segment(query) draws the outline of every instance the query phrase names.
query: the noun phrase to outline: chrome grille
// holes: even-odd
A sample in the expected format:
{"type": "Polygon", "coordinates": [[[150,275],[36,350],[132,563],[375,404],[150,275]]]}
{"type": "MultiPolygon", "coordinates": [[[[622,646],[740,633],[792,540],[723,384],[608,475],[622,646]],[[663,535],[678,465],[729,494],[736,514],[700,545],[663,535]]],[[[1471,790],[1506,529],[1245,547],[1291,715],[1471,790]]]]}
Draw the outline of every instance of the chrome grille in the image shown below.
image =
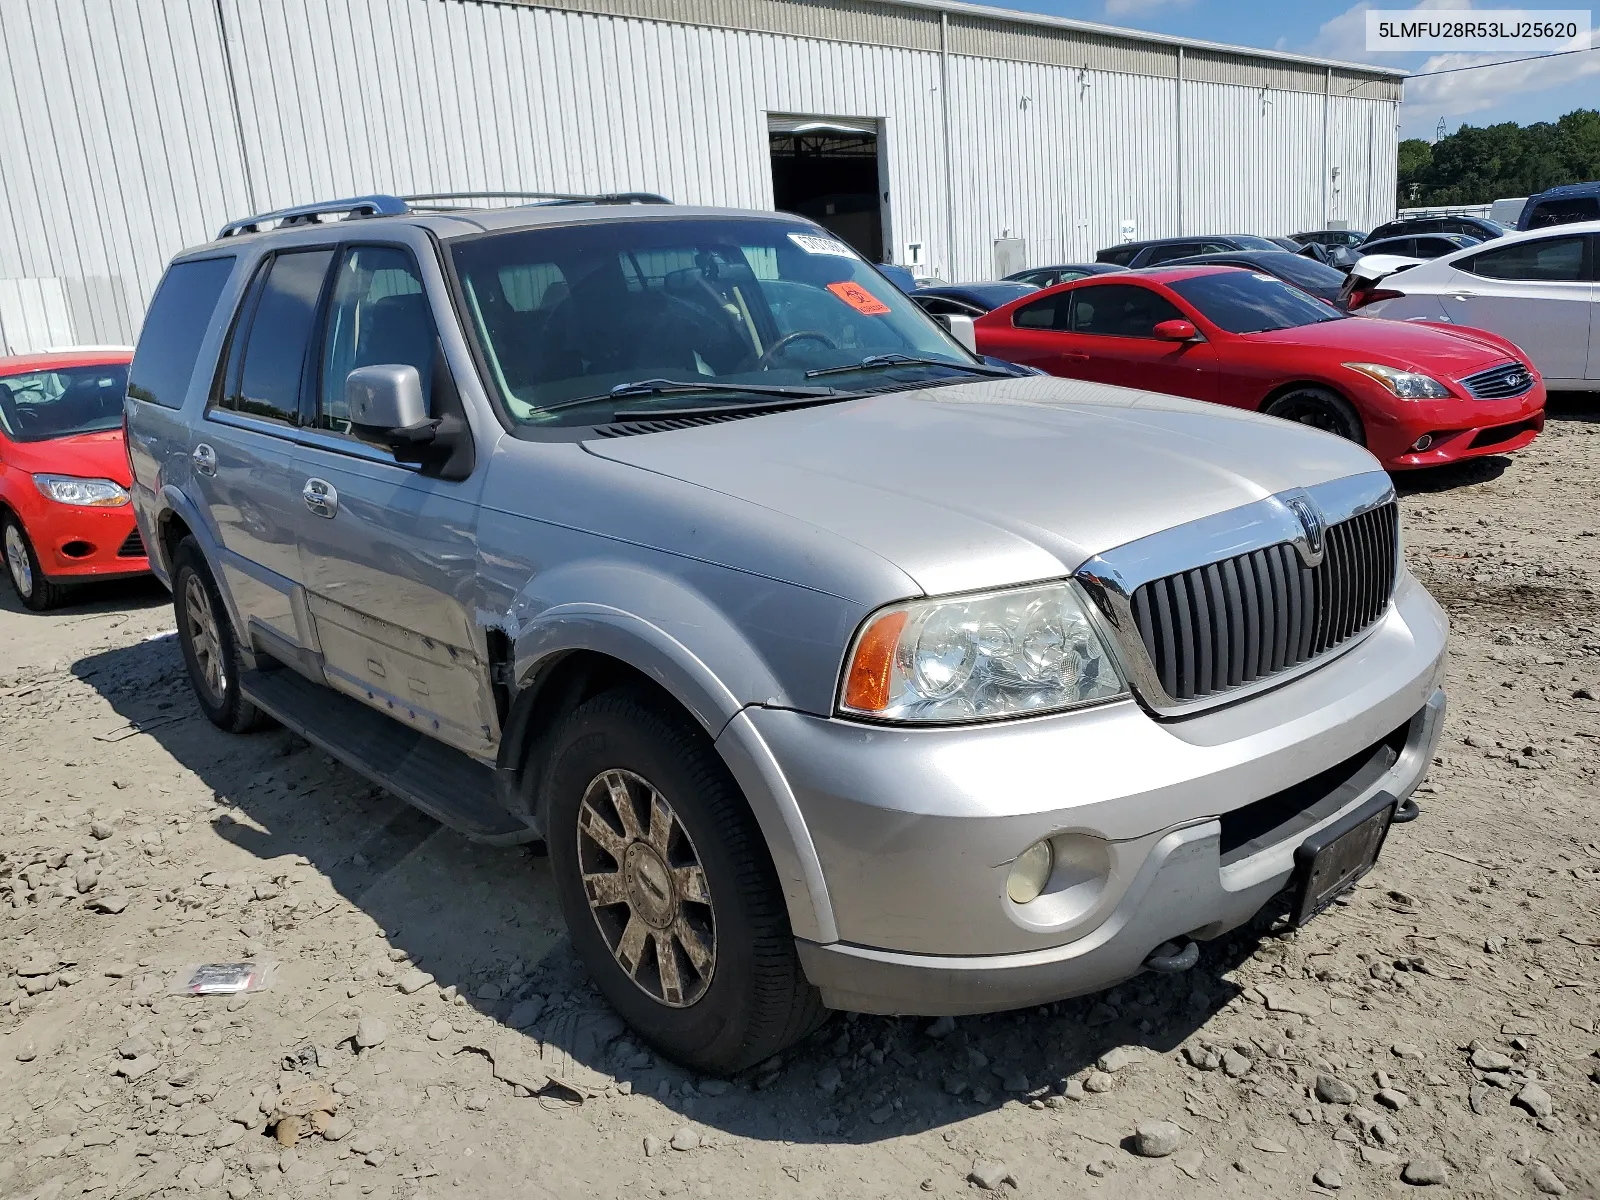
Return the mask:
{"type": "Polygon", "coordinates": [[[1168,699],[1180,703],[1196,701],[1256,682],[1314,660],[1370,627],[1386,609],[1396,581],[1398,554],[1397,506],[1391,501],[1327,528],[1322,559],[1309,567],[1294,543],[1284,542],[1162,577],[1139,586],[1131,595],[1132,617],[1155,674],[1168,699]]]}
{"type": "Polygon", "coordinates": [[[1524,394],[1532,388],[1534,381],[1531,371],[1521,363],[1511,361],[1464,378],[1460,381],[1472,396],[1481,399],[1494,399],[1509,398],[1524,394]]]}
{"type": "Polygon", "coordinates": [[[126,558],[143,557],[147,554],[139,531],[136,527],[127,537],[117,551],[117,556],[126,558]]]}

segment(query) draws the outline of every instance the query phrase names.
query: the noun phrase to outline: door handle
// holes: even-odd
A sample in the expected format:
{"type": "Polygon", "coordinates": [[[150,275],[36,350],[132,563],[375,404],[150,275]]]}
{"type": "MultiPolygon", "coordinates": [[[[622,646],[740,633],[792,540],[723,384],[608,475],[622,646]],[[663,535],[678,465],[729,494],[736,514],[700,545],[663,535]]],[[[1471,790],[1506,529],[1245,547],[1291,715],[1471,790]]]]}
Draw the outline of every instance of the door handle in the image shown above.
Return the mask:
{"type": "Polygon", "coordinates": [[[1459,301],[1478,297],[1482,294],[1474,291],[1456,291],[1451,294],[1453,298],[1459,301]]]}
{"type": "Polygon", "coordinates": [[[1066,352],[1061,356],[1065,361],[1072,362],[1081,363],[1090,361],[1090,355],[1082,352],[1066,352]]]}
{"type": "Polygon", "coordinates": [[[217,459],[215,450],[209,445],[204,443],[199,443],[193,448],[191,457],[195,473],[208,477],[214,477],[217,469],[217,459]]]}
{"type": "Polygon", "coordinates": [[[330,519],[336,515],[338,504],[338,497],[336,489],[326,481],[315,478],[309,478],[303,487],[302,496],[308,508],[313,514],[330,519]]]}

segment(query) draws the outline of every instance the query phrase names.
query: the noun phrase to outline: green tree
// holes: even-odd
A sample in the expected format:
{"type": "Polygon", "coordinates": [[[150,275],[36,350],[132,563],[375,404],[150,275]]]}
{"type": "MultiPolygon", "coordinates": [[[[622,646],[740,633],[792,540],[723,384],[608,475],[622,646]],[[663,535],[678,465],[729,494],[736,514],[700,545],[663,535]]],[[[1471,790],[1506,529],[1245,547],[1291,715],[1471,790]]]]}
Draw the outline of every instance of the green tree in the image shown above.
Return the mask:
{"type": "Polygon", "coordinates": [[[1529,195],[1562,184],[1600,179],[1600,111],[1579,108],[1555,121],[1522,126],[1509,122],[1486,127],[1466,125],[1431,146],[1419,138],[1401,141],[1397,160],[1398,200],[1400,207],[1487,203],[1500,198],[1529,195]]]}

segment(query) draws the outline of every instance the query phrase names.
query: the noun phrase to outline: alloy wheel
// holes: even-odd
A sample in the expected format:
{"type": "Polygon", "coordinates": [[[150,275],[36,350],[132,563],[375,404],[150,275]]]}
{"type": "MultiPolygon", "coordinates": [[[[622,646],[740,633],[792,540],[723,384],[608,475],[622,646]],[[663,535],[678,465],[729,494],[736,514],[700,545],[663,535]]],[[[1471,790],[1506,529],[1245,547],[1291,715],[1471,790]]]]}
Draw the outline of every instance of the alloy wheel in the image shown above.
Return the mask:
{"type": "Polygon", "coordinates": [[[14,584],[19,594],[24,597],[31,597],[34,587],[34,576],[28,549],[20,531],[15,524],[8,524],[5,529],[4,539],[6,561],[14,584]]]}
{"type": "Polygon", "coordinates": [[[649,781],[629,770],[604,770],[590,782],[581,801],[577,824],[577,849],[584,890],[592,915],[612,955],[635,986],[666,1007],[687,1008],[702,998],[710,984],[716,967],[716,927],[708,881],[692,839],[671,805],[649,781]]]}
{"type": "Polygon", "coordinates": [[[221,640],[213,607],[205,586],[199,576],[190,572],[184,588],[186,617],[191,648],[208,690],[215,701],[220,703],[226,694],[227,676],[222,653],[221,640]]]}

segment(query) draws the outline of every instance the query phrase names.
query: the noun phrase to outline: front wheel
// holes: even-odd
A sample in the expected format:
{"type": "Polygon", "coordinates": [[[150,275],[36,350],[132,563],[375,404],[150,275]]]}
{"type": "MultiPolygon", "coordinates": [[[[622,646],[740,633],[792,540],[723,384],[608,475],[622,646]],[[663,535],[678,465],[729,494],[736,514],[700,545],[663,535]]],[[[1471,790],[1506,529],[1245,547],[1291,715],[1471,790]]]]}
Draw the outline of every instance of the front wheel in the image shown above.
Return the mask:
{"type": "Polygon", "coordinates": [[[67,589],[46,577],[41,568],[34,548],[19,520],[13,515],[6,515],[3,524],[2,538],[7,569],[12,585],[22,603],[31,610],[41,612],[58,606],[65,597],[67,589]]]}
{"type": "Polygon", "coordinates": [[[1303,387],[1292,390],[1273,400],[1264,410],[1266,414],[1307,425],[1338,435],[1359,445],[1365,445],[1364,426],[1358,413],[1344,398],[1327,389],[1315,387],[1303,387]]]}
{"type": "Polygon", "coordinates": [[[817,1027],[826,1011],[800,968],[777,877],[755,819],[715,750],[698,727],[644,691],[620,690],[596,697],[575,710],[558,736],[552,761],[547,814],[547,844],[563,912],[575,948],[609,1002],[647,1041],[669,1057],[698,1070],[726,1075],[762,1061],[817,1027]]]}
{"type": "Polygon", "coordinates": [[[209,569],[198,545],[192,537],[183,539],[174,555],[173,594],[179,641],[192,686],[198,702],[210,722],[229,732],[244,733],[267,727],[273,722],[243,695],[241,687],[242,668],[235,632],[209,569]]]}

